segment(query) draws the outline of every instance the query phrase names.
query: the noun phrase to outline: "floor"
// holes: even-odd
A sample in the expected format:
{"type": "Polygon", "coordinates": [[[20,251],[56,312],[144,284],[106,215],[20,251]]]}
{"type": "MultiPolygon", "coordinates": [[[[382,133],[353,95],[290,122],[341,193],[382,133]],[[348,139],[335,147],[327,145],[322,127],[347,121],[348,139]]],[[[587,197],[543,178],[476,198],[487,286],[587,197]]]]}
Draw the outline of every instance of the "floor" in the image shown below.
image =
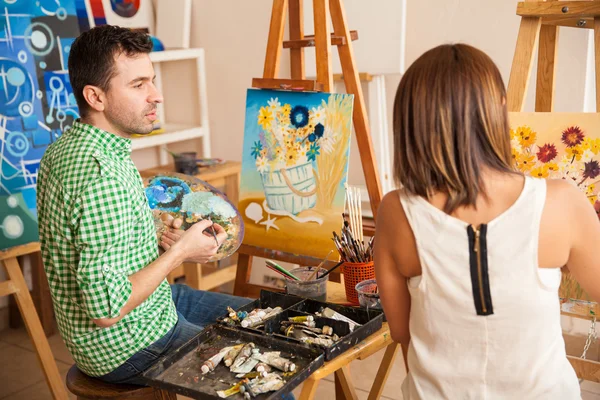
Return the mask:
{"type": "MultiPolygon", "coordinates": [[[[0,332],[0,395],[0,400],[48,400],[52,399],[25,328],[13,330],[9,328],[0,332]]],[[[355,361],[351,364],[350,368],[357,395],[359,400],[367,399],[369,390],[374,378],[383,354],[379,352],[365,361],[355,361]]],[[[396,399],[401,400],[400,387],[405,374],[402,357],[398,355],[384,390],[382,400],[396,399]]],[[[59,335],[54,335],[48,339],[60,372],[64,378],[73,361],[62,340],[59,335]]],[[[315,399],[334,399],[333,375],[323,379],[318,387],[315,399]]],[[[582,385],[582,400],[600,400],[600,384],[585,381],[582,385]]],[[[298,387],[294,392],[298,396],[302,387],[298,387]]],[[[180,395],[179,399],[187,399],[180,395]]]]}

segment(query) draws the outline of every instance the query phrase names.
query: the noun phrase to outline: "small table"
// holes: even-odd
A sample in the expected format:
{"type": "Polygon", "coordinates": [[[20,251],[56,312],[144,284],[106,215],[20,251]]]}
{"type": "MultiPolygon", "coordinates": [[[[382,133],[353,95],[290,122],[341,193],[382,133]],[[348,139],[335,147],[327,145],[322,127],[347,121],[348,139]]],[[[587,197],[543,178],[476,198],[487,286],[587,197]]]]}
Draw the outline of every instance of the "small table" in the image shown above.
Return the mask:
{"type": "MultiPolygon", "coordinates": [[[[236,276],[237,265],[233,264],[217,270],[209,274],[203,275],[203,269],[209,266],[193,263],[184,263],[170,273],[167,279],[172,284],[176,278],[185,275],[187,285],[193,288],[201,290],[209,290],[234,280],[236,276]]],[[[193,176],[204,181],[217,188],[223,188],[224,192],[232,203],[237,206],[239,198],[239,183],[241,171],[241,162],[227,161],[222,164],[200,168],[198,174],[193,176]]],[[[148,169],[140,171],[141,178],[148,178],[156,175],[173,173],[176,170],[173,164],[148,169]]]]}
{"type": "MultiPolygon", "coordinates": [[[[354,359],[362,360],[371,356],[383,348],[387,348],[368,396],[368,400],[379,399],[390,371],[394,362],[399,344],[392,340],[388,324],[384,322],[382,328],[355,346],[332,360],[327,362],[310,376],[303,384],[299,400],[310,400],[314,399],[317,386],[321,379],[335,372],[336,399],[356,400],[358,398],[350,377],[349,365],[354,359]]],[[[345,291],[343,283],[327,282],[327,301],[331,303],[346,303],[345,291]]]]}

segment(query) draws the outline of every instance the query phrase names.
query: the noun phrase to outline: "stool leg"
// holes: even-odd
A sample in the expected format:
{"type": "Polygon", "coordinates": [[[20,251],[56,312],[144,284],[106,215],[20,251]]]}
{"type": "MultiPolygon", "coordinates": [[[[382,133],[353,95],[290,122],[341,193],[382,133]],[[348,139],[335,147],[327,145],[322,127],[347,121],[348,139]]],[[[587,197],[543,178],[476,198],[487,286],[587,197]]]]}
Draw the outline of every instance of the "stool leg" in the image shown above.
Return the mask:
{"type": "Polygon", "coordinates": [[[336,398],[342,397],[346,400],[359,400],[357,395],[354,387],[351,381],[351,377],[349,367],[349,365],[345,365],[345,366],[339,369],[335,372],[336,390],[336,398]],[[341,396],[337,393],[338,388],[338,384],[342,391],[341,396]]]}
{"type": "Polygon", "coordinates": [[[320,380],[312,379],[313,378],[308,378],[303,384],[302,390],[300,396],[298,400],[313,400],[316,393],[316,390],[320,380]]]}
{"type": "Polygon", "coordinates": [[[16,258],[13,257],[3,260],[9,278],[14,284],[17,290],[15,294],[16,301],[37,354],[47,381],[54,399],[67,399],[67,393],[49,345],[39,319],[27,286],[16,258]]]}
{"type": "Polygon", "coordinates": [[[397,343],[391,343],[386,349],[384,355],[368,397],[368,400],[377,400],[381,397],[386,381],[395,359],[397,354],[397,350],[400,344],[397,343]]]}

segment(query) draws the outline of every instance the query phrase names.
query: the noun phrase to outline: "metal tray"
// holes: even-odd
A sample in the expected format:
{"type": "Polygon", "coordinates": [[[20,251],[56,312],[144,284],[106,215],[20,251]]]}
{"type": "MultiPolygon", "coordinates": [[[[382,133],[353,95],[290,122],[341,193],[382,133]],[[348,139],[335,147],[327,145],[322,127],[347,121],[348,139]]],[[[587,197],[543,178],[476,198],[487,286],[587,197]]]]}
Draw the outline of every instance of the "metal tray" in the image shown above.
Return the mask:
{"type": "MultiPolygon", "coordinates": [[[[210,400],[218,399],[217,390],[226,390],[240,381],[222,363],[212,372],[202,376],[200,369],[202,363],[224,347],[235,344],[252,342],[263,351],[281,351],[281,356],[293,360],[296,365],[296,373],[286,379],[286,384],[278,391],[259,395],[254,399],[263,400],[274,400],[284,394],[288,393],[305,380],[324,363],[324,356],[321,350],[304,345],[282,340],[271,335],[257,334],[236,328],[215,324],[209,326],[177,350],[161,359],[152,367],[143,373],[148,385],[184,395],[195,399],[210,400]]],[[[232,400],[243,400],[241,393],[228,398],[232,400]]]]}

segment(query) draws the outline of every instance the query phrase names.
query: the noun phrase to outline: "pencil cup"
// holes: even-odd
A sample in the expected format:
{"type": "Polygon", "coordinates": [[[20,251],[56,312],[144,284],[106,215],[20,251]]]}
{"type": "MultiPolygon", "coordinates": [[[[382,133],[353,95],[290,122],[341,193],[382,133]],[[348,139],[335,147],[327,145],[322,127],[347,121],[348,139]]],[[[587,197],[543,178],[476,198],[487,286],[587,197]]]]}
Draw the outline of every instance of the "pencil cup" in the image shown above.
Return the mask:
{"type": "MultiPolygon", "coordinates": [[[[314,272],[314,268],[309,269],[308,267],[300,267],[289,271],[300,279],[299,281],[293,280],[286,280],[286,290],[288,294],[314,299],[320,301],[326,301],[327,293],[326,289],[327,287],[328,275],[320,278],[306,281],[314,272]]],[[[323,274],[328,271],[321,267],[318,276],[323,274]]]]}
{"type": "Polygon", "coordinates": [[[342,265],[342,270],[344,281],[346,296],[347,300],[353,304],[358,305],[359,303],[358,296],[355,288],[357,284],[363,281],[375,278],[374,262],[371,261],[366,263],[351,263],[347,262],[342,265]]]}

